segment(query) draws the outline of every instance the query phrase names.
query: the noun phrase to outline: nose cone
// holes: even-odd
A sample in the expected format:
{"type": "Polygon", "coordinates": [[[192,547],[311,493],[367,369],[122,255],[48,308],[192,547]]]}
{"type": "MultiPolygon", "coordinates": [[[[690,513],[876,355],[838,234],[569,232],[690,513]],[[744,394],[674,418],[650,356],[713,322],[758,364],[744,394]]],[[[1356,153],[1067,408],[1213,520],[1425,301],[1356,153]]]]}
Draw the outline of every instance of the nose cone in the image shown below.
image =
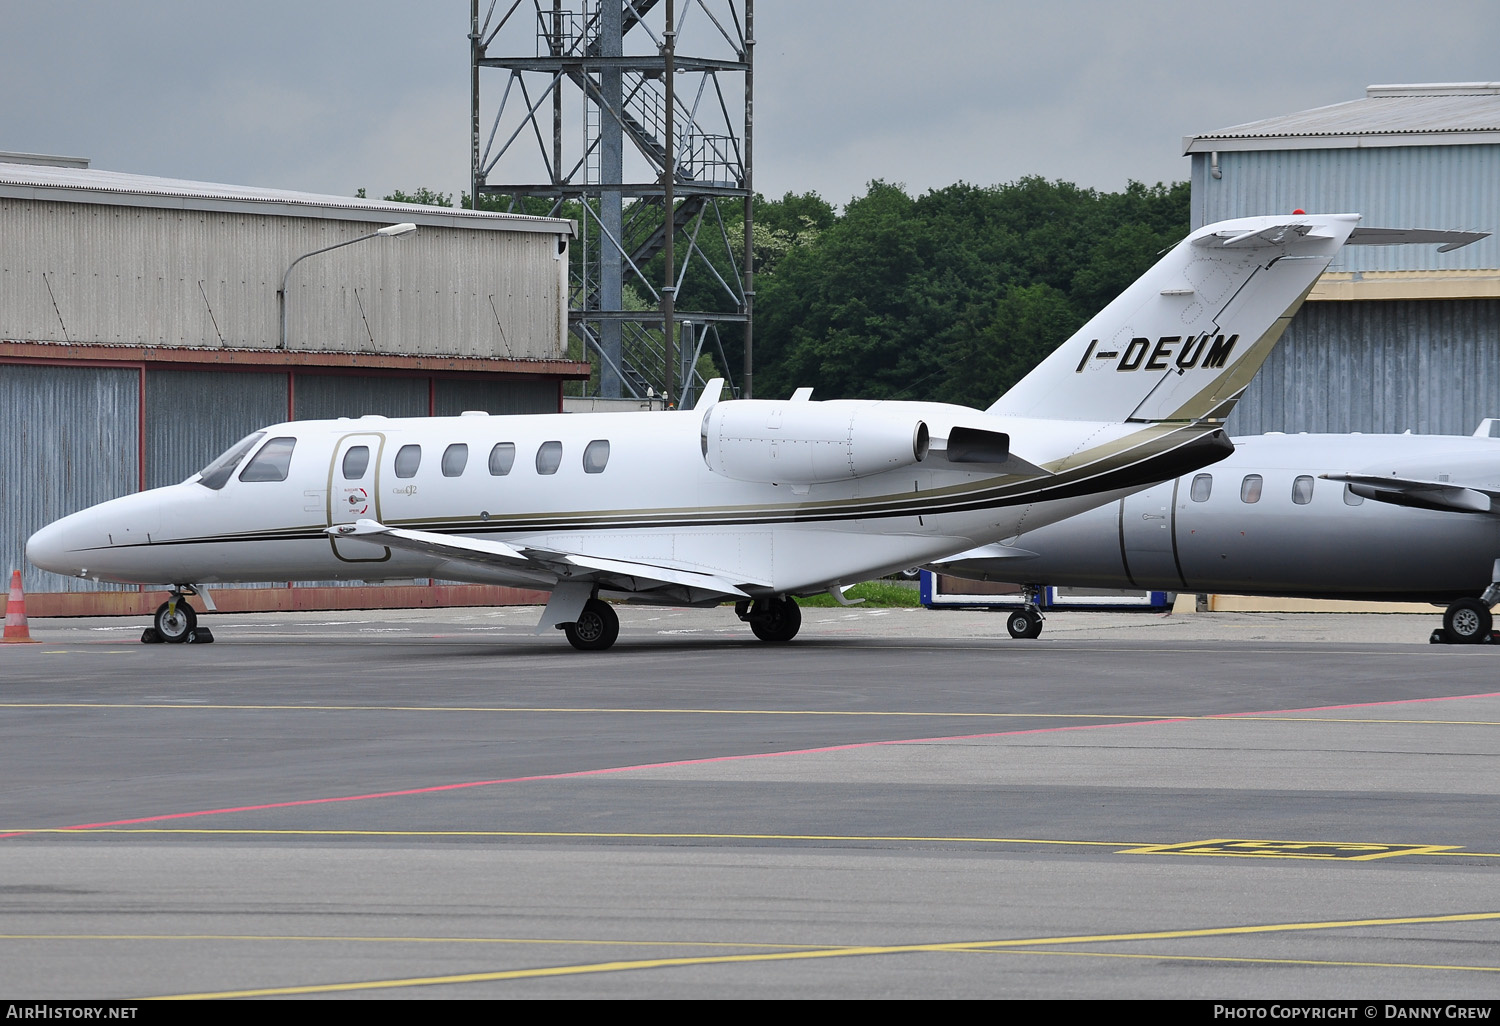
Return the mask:
{"type": "Polygon", "coordinates": [[[39,568],[63,575],[76,575],[78,570],[71,565],[69,549],[66,540],[67,531],[66,518],[48,525],[34,533],[26,542],[25,553],[28,561],[39,568]]]}
{"type": "Polygon", "coordinates": [[[131,583],[151,583],[133,580],[135,565],[141,561],[141,555],[150,545],[160,522],[159,497],[152,492],[144,492],[105,502],[61,519],[38,530],[26,542],[26,557],[35,566],[62,575],[131,583]]]}

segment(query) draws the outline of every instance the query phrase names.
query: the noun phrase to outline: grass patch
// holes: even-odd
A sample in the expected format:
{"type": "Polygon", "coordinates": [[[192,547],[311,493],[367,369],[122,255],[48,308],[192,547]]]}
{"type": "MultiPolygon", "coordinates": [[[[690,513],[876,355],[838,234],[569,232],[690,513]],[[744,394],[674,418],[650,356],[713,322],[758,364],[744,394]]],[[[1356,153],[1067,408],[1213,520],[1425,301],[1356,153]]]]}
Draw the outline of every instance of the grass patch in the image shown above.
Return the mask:
{"type": "MultiPolygon", "coordinates": [[[[920,607],[920,593],[918,587],[880,580],[860,583],[852,587],[845,594],[849,600],[865,598],[864,607],[920,607]]],[[[804,607],[819,608],[830,608],[838,605],[830,595],[825,593],[814,596],[797,598],[798,604],[804,607]]]]}

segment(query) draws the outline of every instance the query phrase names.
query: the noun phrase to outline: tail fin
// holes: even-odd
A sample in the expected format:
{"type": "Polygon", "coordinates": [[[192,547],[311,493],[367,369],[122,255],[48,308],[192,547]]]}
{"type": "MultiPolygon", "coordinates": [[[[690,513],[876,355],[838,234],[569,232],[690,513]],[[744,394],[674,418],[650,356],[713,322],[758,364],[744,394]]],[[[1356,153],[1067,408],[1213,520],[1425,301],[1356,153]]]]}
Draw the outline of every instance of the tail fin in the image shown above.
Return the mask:
{"type": "Polygon", "coordinates": [[[988,409],[993,414],[1096,421],[1188,421],[1226,416],[1332,258],[1349,238],[1361,217],[1356,214],[1245,218],[1208,225],[1189,236],[988,409]]]}

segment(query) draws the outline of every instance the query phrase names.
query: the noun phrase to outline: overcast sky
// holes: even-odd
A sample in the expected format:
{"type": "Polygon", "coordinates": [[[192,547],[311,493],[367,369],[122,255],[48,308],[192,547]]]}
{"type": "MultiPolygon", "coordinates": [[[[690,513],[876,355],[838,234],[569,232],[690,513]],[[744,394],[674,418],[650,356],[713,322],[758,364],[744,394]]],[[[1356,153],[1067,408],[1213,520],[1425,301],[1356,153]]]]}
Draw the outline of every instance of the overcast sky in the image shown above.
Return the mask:
{"type": "MultiPolygon", "coordinates": [[[[811,191],[841,205],[876,178],[905,184],[914,194],[961,180],[988,185],[1035,174],[1104,189],[1187,178],[1181,136],[1360,97],[1369,83],[1500,80],[1500,3],[1495,0],[1261,0],[1247,4],[1170,0],[1010,2],[991,0],[760,0],[756,7],[755,186],[764,195],[811,191]]],[[[0,150],[86,156],[94,168],[345,195],[365,186],[371,196],[425,186],[457,195],[468,183],[468,6],[464,0],[243,0],[232,5],[191,0],[140,0],[134,3],[0,0],[0,150]]]]}

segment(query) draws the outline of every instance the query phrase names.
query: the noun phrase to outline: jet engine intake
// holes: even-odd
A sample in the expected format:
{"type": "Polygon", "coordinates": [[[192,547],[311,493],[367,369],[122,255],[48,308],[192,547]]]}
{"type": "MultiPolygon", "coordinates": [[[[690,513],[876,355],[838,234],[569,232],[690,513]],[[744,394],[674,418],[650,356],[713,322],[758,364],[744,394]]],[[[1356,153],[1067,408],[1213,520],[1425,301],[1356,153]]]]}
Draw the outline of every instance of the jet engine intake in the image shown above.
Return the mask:
{"type": "Polygon", "coordinates": [[[931,435],[925,422],[911,413],[882,410],[880,403],[791,401],[746,399],[721,402],[705,413],[701,435],[703,457],[710,470],[731,479],[749,482],[801,485],[832,483],[873,475],[920,463],[927,455],[931,435]]]}

